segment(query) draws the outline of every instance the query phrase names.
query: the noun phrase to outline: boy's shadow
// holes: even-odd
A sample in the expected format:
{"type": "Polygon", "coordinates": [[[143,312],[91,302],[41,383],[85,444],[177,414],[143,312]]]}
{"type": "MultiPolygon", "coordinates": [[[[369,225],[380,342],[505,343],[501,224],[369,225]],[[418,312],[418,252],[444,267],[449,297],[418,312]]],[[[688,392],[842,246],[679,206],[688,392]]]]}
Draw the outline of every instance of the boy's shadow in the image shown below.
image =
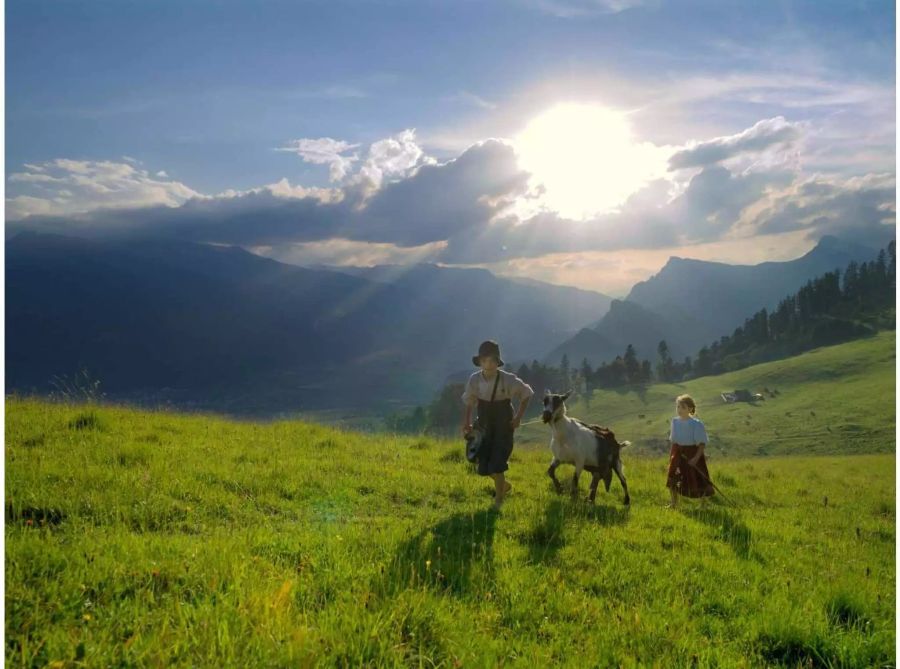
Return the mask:
{"type": "Polygon", "coordinates": [[[714,502],[714,506],[698,507],[686,509],[679,505],[681,512],[685,515],[701,522],[717,530],[716,537],[728,543],[738,556],[745,559],[753,559],[761,563],[762,559],[758,552],[752,549],[752,532],[748,526],[734,517],[728,509],[721,506],[719,502],[714,502]]]}
{"type": "Polygon", "coordinates": [[[457,513],[429,528],[424,529],[399,545],[390,563],[385,568],[372,589],[384,595],[390,595],[408,588],[429,587],[458,596],[463,595],[470,591],[477,591],[492,581],[494,572],[493,555],[493,540],[498,513],[491,509],[469,513],[457,513]]]}

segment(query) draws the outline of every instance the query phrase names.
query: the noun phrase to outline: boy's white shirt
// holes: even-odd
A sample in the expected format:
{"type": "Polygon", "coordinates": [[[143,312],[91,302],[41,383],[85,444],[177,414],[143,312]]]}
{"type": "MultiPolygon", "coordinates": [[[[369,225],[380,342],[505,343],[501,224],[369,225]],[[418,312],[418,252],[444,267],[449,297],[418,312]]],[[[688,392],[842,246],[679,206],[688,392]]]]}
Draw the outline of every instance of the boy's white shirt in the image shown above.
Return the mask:
{"type": "MultiPolygon", "coordinates": [[[[513,373],[498,368],[497,372],[500,376],[494,397],[494,401],[508,399],[521,401],[534,395],[533,388],[513,373]]],[[[464,404],[471,406],[477,403],[478,399],[490,401],[495,380],[495,376],[487,380],[480,369],[469,377],[466,384],[465,390],[461,397],[464,404]]]]}

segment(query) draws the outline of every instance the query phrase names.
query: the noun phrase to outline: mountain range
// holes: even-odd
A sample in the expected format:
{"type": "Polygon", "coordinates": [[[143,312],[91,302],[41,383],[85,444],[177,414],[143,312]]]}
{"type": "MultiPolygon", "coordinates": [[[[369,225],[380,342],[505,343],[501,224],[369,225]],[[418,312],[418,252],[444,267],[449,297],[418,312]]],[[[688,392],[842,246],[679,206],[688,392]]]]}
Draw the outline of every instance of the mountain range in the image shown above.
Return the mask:
{"type": "Polygon", "coordinates": [[[606,314],[545,354],[541,360],[557,366],[566,354],[573,366],[586,359],[594,366],[623,354],[628,344],[633,344],[640,359],[656,360],[659,341],[665,339],[671,356],[677,360],[694,355],[703,346],[731,333],[751,315],[762,308],[772,309],[784,298],[798,289],[810,279],[836,269],[843,270],[850,261],[862,262],[874,259],[879,250],[829,235],[822,237],[816,246],[804,255],[791,261],[765,262],[754,265],[735,265],[672,256],[658,273],[634,286],[624,300],[614,300],[606,314]]]}
{"type": "Polygon", "coordinates": [[[612,359],[632,343],[642,358],[655,359],[656,344],[665,338],[674,357],[693,355],[700,346],[734,329],[747,315],[797,289],[805,280],[853,260],[874,257],[876,251],[828,237],[797,261],[744,266],[671,258],[658,274],[635,286],[625,301],[591,291],[496,276],[487,270],[428,265],[359,267],[299,267],[259,256],[240,248],[156,239],[106,241],[24,231],[6,240],[6,389],[47,393],[59,379],[86,369],[110,398],[143,403],[169,402],[188,408],[206,408],[238,414],[271,414],[285,411],[352,408],[380,411],[429,400],[446,380],[462,378],[471,371],[470,358],[484,338],[500,341],[510,368],[537,358],[557,365],[565,352],[574,366],[586,357],[593,364],[612,359]]]}
{"type": "Polygon", "coordinates": [[[72,375],[85,367],[109,397],[151,402],[162,398],[185,406],[248,413],[342,407],[382,407],[429,398],[451,370],[467,364],[483,338],[496,338],[510,354],[534,357],[576,332],[582,324],[607,310],[611,297],[548,284],[530,285],[497,277],[485,270],[446,268],[429,265],[336,270],[298,267],[261,257],[239,248],[162,240],[98,241],[50,234],[20,233],[6,241],[6,388],[40,392],[51,390],[54,375],[72,375]]]}

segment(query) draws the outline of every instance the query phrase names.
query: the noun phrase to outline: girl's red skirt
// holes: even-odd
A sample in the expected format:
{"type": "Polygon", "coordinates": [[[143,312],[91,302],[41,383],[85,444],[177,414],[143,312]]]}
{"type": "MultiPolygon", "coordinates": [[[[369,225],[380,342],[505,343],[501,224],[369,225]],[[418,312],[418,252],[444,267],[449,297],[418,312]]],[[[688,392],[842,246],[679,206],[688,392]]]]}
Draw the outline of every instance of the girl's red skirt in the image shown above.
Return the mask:
{"type": "Polygon", "coordinates": [[[704,497],[713,495],[714,491],[706,465],[705,454],[701,456],[694,466],[686,462],[697,454],[699,446],[695,445],[681,445],[673,442],[670,452],[670,457],[667,476],[667,486],[673,488],[683,496],[692,497],[704,497]]]}

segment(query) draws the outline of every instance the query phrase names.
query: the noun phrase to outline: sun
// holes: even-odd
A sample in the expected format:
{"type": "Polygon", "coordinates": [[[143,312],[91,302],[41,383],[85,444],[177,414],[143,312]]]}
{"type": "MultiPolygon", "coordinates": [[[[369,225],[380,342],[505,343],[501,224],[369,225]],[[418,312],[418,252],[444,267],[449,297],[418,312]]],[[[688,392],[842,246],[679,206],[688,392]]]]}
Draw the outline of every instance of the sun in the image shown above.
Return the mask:
{"type": "Polygon", "coordinates": [[[649,142],[637,143],[633,136],[628,117],[622,112],[597,105],[566,103],[556,105],[531,120],[513,142],[521,168],[531,173],[534,185],[544,186],[540,202],[543,208],[558,212],[563,217],[580,220],[617,210],[629,197],[649,181],[666,174],[668,152],[649,142]]]}

